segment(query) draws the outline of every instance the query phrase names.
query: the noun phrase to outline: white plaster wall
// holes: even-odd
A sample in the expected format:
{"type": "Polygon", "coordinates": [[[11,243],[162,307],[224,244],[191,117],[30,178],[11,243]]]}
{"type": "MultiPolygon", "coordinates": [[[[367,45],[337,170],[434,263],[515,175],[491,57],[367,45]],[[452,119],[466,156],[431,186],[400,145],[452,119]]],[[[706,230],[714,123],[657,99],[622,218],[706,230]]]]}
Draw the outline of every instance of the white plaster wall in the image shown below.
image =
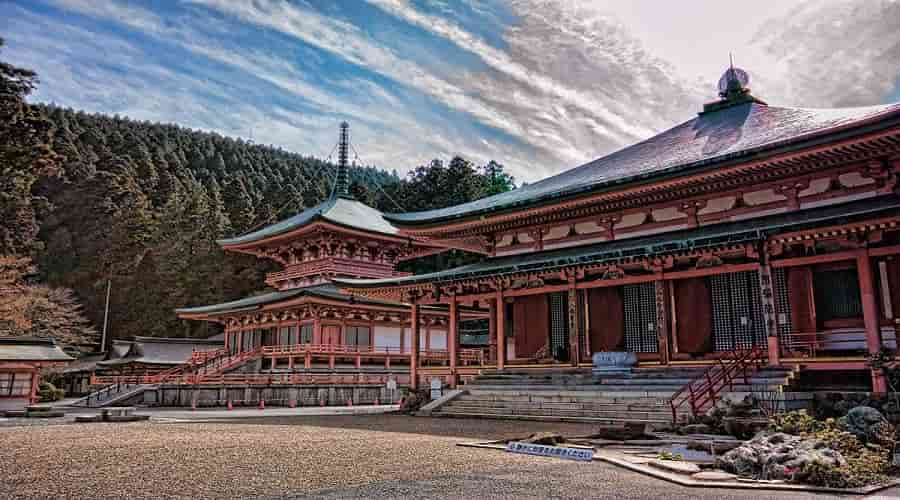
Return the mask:
{"type": "Polygon", "coordinates": [[[569,226],[568,225],[564,226],[556,226],[551,228],[544,236],[544,240],[553,239],[557,239],[566,237],[569,233],[569,226]]]}
{"type": "Polygon", "coordinates": [[[668,207],[666,208],[652,211],[653,220],[657,222],[664,222],[681,218],[685,218],[685,214],[681,213],[676,207],[668,207]]]}
{"type": "Polygon", "coordinates": [[[602,229],[596,222],[590,221],[583,222],[577,223],[575,227],[579,234],[588,234],[602,231],[602,229]]]}
{"type": "Polygon", "coordinates": [[[698,211],[698,215],[702,215],[724,211],[730,209],[734,206],[736,199],[733,195],[727,197],[715,198],[708,201],[706,206],[698,211]]]}
{"type": "Polygon", "coordinates": [[[508,360],[516,358],[515,347],[515,341],[514,337],[510,337],[506,339],[506,357],[508,360]]]}
{"type": "Polygon", "coordinates": [[[858,172],[849,172],[851,173],[846,173],[839,176],[839,181],[843,186],[850,187],[862,186],[863,185],[872,184],[875,182],[873,179],[864,177],[858,172]]]}
{"type": "Polygon", "coordinates": [[[773,189],[767,189],[765,190],[757,191],[746,193],[744,194],[743,199],[746,204],[752,206],[778,201],[783,201],[787,199],[785,196],[775,193],[773,189]]]}
{"type": "Polygon", "coordinates": [[[431,329],[430,348],[435,349],[447,349],[447,335],[445,330],[441,330],[431,329]]]}
{"type": "Polygon", "coordinates": [[[393,347],[400,348],[400,337],[401,333],[399,327],[392,327],[376,325],[374,328],[374,345],[378,347],[393,347]]]}

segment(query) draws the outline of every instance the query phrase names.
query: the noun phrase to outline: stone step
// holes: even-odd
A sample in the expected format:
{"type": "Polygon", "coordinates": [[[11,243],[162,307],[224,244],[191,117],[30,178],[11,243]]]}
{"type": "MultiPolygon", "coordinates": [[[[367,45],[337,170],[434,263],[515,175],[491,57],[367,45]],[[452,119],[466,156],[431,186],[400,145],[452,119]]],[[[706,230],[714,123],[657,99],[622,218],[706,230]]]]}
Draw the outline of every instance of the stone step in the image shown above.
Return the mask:
{"type": "Polygon", "coordinates": [[[508,420],[523,420],[534,421],[557,422],[589,423],[600,424],[614,424],[626,422],[657,424],[662,424],[666,425],[671,424],[671,418],[646,420],[630,419],[625,420],[613,418],[584,417],[551,416],[529,415],[520,415],[481,413],[468,413],[436,412],[432,415],[442,417],[465,418],[499,419],[508,420]]]}
{"type": "MultiPolygon", "coordinates": [[[[643,417],[651,415],[670,417],[672,408],[664,407],[649,409],[604,409],[571,407],[573,408],[554,408],[519,406],[507,406],[503,405],[491,406],[472,405],[455,402],[444,407],[439,411],[461,411],[481,413],[498,413],[544,415],[596,416],[621,416],[626,419],[629,415],[643,417]]],[[[688,409],[679,409],[678,414],[689,414],[688,409]]]]}
{"type": "Polygon", "coordinates": [[[584,410],[563,410],[549,411],[537,409],[518,409],[506,408],[488,409],[473,407],[459,407],[452,405],[440,410],[439,414],[483,414],[506,415],[522,415],[542,417],[581,417],[628,421],[632,420],[645,421],[651,420],[664,421],[671,421],[671,412],[604,412],[584,410]]]}
{"type": "Polygon", "coordinates": [[[585,409],[603,411],[663,411],[670,408],[670,404],[661,402],[654,404],[604,404],[577,402],[555,403],[515,402],[503,401],[495,401],[463,400],[458,399],[451,402],[450,406],[460,406],[494,408],[504,407],[517,408],[565,409],[585,409]]]}
{"type": "Polygon", "coordinates": [[[575,401],[587,403],[624,404],[639,404],[644,403],[651,404],[661,400],[668,400],[668,398],[641,396],[622,396],[618,394],[614,397],[600,394],[585,392],[572,395],[561,395],[550,393],[539,393],[535,392],[519,394],[508,391],[482,391],[471,391],[459,398],[473,398],[485,401],[508,401],[560,403],[575,401]]]}
{"type": "MultiPolygon", "coordinates": [[[[609,384],[589,386],[531,385],[521,385],[513,386],[478,384],[473,385],[468,384],[464,387],[471,391],[502,391],[521,392],[525,393],[541,391],[564,393],[590,392],[601,393],[609,393],[622,392],[639,394],[643,393],[655,396],[670,395],[682,389],[684,384],[665,385],[661,384],[609,384]]],[[[762,383],[758,384],[752,383],[750,385],[740,384],[734,384],[733,388],[726,389],[730,392],[751,392],[756,390],[773,391],[778,391],[783,384],[762,383]]]]}

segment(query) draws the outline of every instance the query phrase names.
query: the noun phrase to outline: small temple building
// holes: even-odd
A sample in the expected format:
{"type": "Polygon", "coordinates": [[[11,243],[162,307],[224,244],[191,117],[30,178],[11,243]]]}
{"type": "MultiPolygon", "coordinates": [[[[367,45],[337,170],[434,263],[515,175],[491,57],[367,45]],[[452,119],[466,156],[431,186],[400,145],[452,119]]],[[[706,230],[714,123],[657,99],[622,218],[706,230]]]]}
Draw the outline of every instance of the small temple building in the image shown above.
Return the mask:
{"type": "Polygon", "coordinates": [[[41,369],[65,364],[73,359],[58,346],[53,339],[29,337],[0,337],[0,411],[11,410],[20,410],[30,404],[37,402],[37,393],[41,377],[41,369]]]}
{"type": "Polygon", "coordinates": [[[413,387],[439,375],[452,385],[483,370],[527,369],[550,366],[589,367],[594,352],[634,352],[642,366],[709,365],[728,353],[752,351],[772,366],[791,366],[814,382],[823,378],[862,381],[878,394],[886,392],[884,374],[867,360],[885,349],[895,350],[900,311],[900,202],[897,180],[900,169],[900,104],[834,109],[808,109],[770,105],[751,93],[746,72],[732,67],[721,77],[718,96],[691,119],[646,140],[519,189],[456,206],[423,212],[384,214],[383,220],[416,245],[450,247],[484,255],[478,263],[422,275],[353,278],[339,275],[332,280],[339,288],[363,299],[408,303],[414,338],[421,327],[421,308],[443,305],[451,312],[448,365],[429,369],[410,366],[413,387]],[[463,304],[489,308],[491,348],[483,366],[463,366],[458,360],[455,310],[463,304]]]}
{"type": "MultiPolygon", "coordinates": [[[[446,247],[413,239],[402,234],[381,212],[358,201],[350,194],[348,172],[349,126],[342,122],[338,146],[339,160],[333,193],[327,200],[287,219],[247,234],[218,242],[227,251],[245,253],[277,262],[282,269],[267,276],[266,282],[274,291],[226,303],[178,309],[179,318],[217,323],[224,327],[224,347],[220,369],[200,371],[206,381],[237,381],[235,373],[281,375],[285,381],[335,383],[344,380],[379,383],[392,379],[403,385],[409,384],[410,367],[422,364],[446,364],[452,350],[447,341],[448,327],[456,328],[451,309],[440,303],[413,310],[409,303],[362,297],[342,292],[331,282],[335,279],[389,279],[401,276],[395,267],[401,261],[443,251],[446,247]],[[410,325],[420,326],[423,335],[414,335],[410,325]],[[304,374],[317,374],[317,378],[297,378],[304,374]],[[227,372],[232,374],[228,380],[221,377],[227,372]]],[[[488,353],[478,346],[465,349],[462,356],[480,364],[488,353]]],[[[457,312],[464,319],[487,318],[487,311],[472,307],[457,312]]]]}

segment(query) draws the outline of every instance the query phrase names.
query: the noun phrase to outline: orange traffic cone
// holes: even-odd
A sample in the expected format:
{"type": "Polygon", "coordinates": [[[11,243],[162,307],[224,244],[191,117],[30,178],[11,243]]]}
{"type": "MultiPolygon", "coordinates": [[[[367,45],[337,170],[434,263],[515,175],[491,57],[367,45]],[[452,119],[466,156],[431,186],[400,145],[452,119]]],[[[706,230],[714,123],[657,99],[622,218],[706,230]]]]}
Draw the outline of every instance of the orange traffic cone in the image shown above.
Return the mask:
{"type": "Polygon", "coordinates": [[[259,404],[259,408],[260,410],[264,410],[265,408],[265,400],[261,399],[259,404]]]}
{"type": "Polygon", "coordinates": [[[325,406],[325,402],[324,399],[320,399],[319,402],[320,406],[323,407],[325,406]]]}
{"type": "Polygon", "coordinates": [[[231,399],[227,400],[227,410],[229,411],[233,410],[233,404],[231,400],[229,400],[231,399]]]}
{"type": "Polygon", "coordinates": [[[379,400],[377,397],[374,401],[374,405],[377,406],[379,405],[379,400]]]}
{"type": "Polygon", "coordinates": [[[352,408],[353,404],[352,398],[348,398],[347,402],[347,406],[352,408]]]}
{"type": "Polygon", "coordinates": [[[289,400],[289,408],[295,408],[296,406],[296,401],[294,400],[289,400]]]}

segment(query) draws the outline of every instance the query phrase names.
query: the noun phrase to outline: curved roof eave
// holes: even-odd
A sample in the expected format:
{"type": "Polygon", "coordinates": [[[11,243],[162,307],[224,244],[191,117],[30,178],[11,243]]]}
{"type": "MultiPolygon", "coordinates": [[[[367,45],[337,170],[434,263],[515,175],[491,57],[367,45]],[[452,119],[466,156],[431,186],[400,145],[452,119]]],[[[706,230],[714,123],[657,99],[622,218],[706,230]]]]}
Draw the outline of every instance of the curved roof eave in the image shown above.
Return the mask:
{"type": "Polygon", "coordinates": [[[696,117],[650,138],[569,170],[515,190],[448,208],[417,212],[383,214],[386,219],[396,225],[409,228],[435,225],[519,209],[591,193],[596,193],[692,170],[700,170],[760,154],[776,152],[780,148],[812,141],[832,134],[866,126],[875,121],[900,116],[900,103],[857,108],[813,109],[778,107],[755,103],[747,103],[696,117]],[[697,138],[716,135],[703,129],[724,130],[730,133],[743,132],[743,124],[750,118],[758,130],[751,130],[756,140],[747,140],[748,145],[720,154],[700,156],[693,161],[678,162],[672,159],[685,154],[677,148],[695,149],[699,146],[697,138]],[[671,162],[658,167],[646,167],[647,162],[661,162],[660,157],[664,157],[671,162]],[[792,126],[794,128],[772,138],[768,132],[792,126]],[[597,181],[579,182],[579,175],[599,177],[597,181]],[[565,181],[554,189],[542,189],[542,184],[553,186],[565,181]],[[637,173],[629,174],[629,167],[640,169],[637,173]],[[612,170],[612,177],[601,177],[612,170]],[[790,123],[791,116],[799,123],[790,123]],[[712,119],[712,125],[704,125],[712,119]],[[616,169],[627,171],[616,173],[616,169]]]}

